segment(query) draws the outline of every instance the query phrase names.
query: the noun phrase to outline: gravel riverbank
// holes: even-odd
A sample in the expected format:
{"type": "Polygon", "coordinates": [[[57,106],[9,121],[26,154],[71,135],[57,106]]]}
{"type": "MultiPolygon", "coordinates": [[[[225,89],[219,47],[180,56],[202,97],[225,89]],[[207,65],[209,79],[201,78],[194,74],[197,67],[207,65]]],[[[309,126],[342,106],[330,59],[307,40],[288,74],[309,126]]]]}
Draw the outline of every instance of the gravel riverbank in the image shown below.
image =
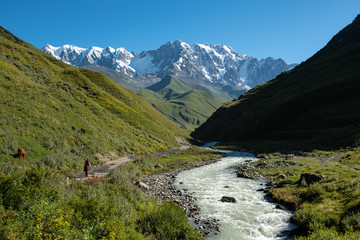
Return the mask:
{"type": "Polygon", "coordinates": [[[198,217],[200,211],[201,211],[200,207],[196,205],[196,199],[187,189],[179,190],[175,189],[174,183],[177,173],[197,167],[199,167],[213,163],[218,161],[219,159],[214,160],[203,163],[189,167],[181,169],[175,172],[156,175],[148,176],[145,183],[148,187],[147,191],[149,195],[157,197],[161,202],[165,201],[172,202],[176,203],[183,208],[187,215],[190,219],[190,223],[205,237],[215,234],[219,234],[220,230],[220,225],[217,219],[202,219],[198,217]]]}

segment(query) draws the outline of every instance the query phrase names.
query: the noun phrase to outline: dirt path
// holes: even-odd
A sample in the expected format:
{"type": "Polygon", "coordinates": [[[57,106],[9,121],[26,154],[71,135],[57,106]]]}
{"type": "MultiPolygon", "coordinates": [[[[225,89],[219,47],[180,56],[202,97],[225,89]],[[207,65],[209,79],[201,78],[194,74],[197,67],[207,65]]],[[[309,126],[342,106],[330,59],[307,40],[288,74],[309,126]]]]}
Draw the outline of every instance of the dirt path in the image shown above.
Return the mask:
{"type": "MultiPolygon", "coordinates": [[[[85,177],[85,173],[83,171],[75,175],[75,180],[78,181],[84,181],[89,178],[103,177],[121,165],[139,158],[141,157],[141,155],[137,156],[128,156],[119,158],[115,153],[112,153],[112,156],[115,156],[116,159],[110,160],[106,157],[103,158],[106,159],[102,162],[106,162],[102,165],[97,167],[94,167],[92,171],[89,173],[88,177],[85,177]]],[[[154,153],[155,156],[162,156],[171,154],[176,152],[179,151],[185,150],[190,148],[189,144],[181,137],[175,137],[177,141],[180,145],[180,148],[175,148],[168,150],[170,151],[154,153]]]]}
{"type": "Polygon", "coordinates": [[[344,167],[353,171],[357,172],[360,178],[360,170],[354,168],[345,164],[342,163],[338,160],[346,153],[335,153],[335,154],[329,157],[318,158],[318,161],[322,163],[323,164],[327,164],[331,162],[335,162],[344,167]]]}

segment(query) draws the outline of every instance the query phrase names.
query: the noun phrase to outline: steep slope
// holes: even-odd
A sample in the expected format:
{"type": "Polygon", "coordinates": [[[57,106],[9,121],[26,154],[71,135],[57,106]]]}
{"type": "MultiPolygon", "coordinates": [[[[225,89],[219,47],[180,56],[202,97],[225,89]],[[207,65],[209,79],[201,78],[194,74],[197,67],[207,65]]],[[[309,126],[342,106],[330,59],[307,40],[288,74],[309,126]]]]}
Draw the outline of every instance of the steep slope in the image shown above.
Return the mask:
{"type": "Polygon", "coordinates": [[[308,142],[314,146],[337,147],[350,145],[360,138],[360,70],[360,14],[353,22],[340,32],[321,50],[312,57],[288,73],[282,74],[275,79],[251,90],[235,101],[225,104],[219,109],[200,127],[193,132],[192,136],[199,139],[208,140],[233,141],[254,139],[271,140],[294,140],[308,142]]]}
{"type": "Polygon", "coordinates": [[[99,65],[123,73],[140,81],[150,79],[157,81],[170,74],[175,75],[184,80],[194,83],[199,83],[211,86],[229,86],[247,90],[257,85],[265,82],[275,77],[282,72],[292,69],[296,64],[287,65],[282,59],[267,58],[259,60],[250,56],[238,54],[230,47],[225,45],[195,44],[190,45],[184,42],[178,40],[174,42],[169,42],[161,46],[157,50],[144,51],[139,54],[131,53],[124,48],[114,49],[110,47],[105,48],[93,47],[87,49],[78,47],[71,45],[66,45],[59,47],[54,47],[48,44],[42,50],[61,60],[74,66],[81,67],[89,65],[99,65]]]}
{"type": "Polygon", "coordinates": [[[138,95],[144,98],[166,117],[179,125],[182,129],[192,130],[206,120],[225,100],[224,98],[215,95],[207,89],[199,85],[190,84],[180,80],[172,76],[166,76],[164,79],[142,91],[138,92],[138,95]]]}
{"type": "Polygon", "coordinates": [[[142,79],[134,78],[130,77],[122,72],[119,72],[106,67],[104,67],[97,65],[89,65],[81,67],[89,70],[98,72],[102,73],[108,77],[113,80],[121,86],[126,88],[135,92],[139,91],[150,85],[154,84],[154,80],[152,79],[148,79],[144,78],[142,79]]]}
{"type": "Polygon", "coordinates": [[[29,44],[17,38],[4,29],[0,27],[0,107],[1,111],[0,128],[0,163],[2,167],[9,167],[17,148],[22,147],[27,151],[27,163],[43,162],[52,166],[61,166],[71,168],[80,166],[86,157],[95,161],[94,153],[106,154],[111,150],[121,155],[134,154],[164,150],[177,145],[174,136],[185,134],[178,127],[163,116],[144,100],[132,92],[121,87],[113,81],[102,74],[70,66],[37,49],[29,44]]]}

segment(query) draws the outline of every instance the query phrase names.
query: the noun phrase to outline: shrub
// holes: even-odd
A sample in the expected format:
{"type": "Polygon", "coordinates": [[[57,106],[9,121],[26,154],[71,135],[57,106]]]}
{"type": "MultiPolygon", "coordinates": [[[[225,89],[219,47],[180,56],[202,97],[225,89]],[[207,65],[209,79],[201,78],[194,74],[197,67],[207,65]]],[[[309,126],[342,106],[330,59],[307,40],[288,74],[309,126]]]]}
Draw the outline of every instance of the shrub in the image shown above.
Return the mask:
{"type": "Polygon", "coordinates": [[[202,239],[202,235],[194,230],[188,223],[188,220],[182,209],[177,205],[173,203],[165,203],[151,211],[142,218],[138,223],[139,228],[142,233],[152,235],[157,239],[202,239]]]}
{"type": "Polygon", "coordinates": [[[354,214],[350,214],[344,217],[341,222],[341,226],[344,231],[349,231],[360,230],[360,214],[359,212],[354,214]]]}
{"type": "Polygon", "coordinates": [[[314,207],[310,204],[304,204],[302,209],[298,209],[295,213],[294,218],[297,224],[298,224],[306,229],[311,231],[315,231],[321,229],[330,228],[338,225],[340,221],[340,217],[338,216],[334,213],[326,212],[320,209],[314,209],[314,207]]]}

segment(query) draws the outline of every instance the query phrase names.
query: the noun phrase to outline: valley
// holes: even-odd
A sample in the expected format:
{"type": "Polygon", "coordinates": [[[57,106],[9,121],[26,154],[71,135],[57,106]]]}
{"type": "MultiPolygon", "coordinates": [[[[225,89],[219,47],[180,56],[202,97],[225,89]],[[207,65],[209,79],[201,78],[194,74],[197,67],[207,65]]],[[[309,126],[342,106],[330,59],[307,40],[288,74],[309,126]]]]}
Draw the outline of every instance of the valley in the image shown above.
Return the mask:
{"type": "Polygon", "coordinates": [[[230,47],[224,45],[196,44],[190,45],[177,39],[177,41],[166,43],[156,50],[144,51],[138,54],[128,51],[124,48],[115,49],[110,47],[105,48],[93,47],[87,49],[71,45],[66,45],[59,47],[54,47],[48,44],[41,50],[64,62],[74,66],[88,69],[102,73],[122,86],[135,92],[149,102],[160,112],[184,130],[191,131],[198,127],[218,108],[224,103],[238,97],[250,89],[275,77],[282,72],[294,68],[297,64],[287,64],[281,59],[268,58],[259,60],[250,56],[237,53],[230,47]],[[164,96],[157,93],[160,89],[153,91],[153,89],[165,84],[169,76],[182,84],[171,84],[165,87],[178,94],[184,94],[184,96],[164,96]]]}
{"type": "Polygon", "coordinates": [[[48,44],[41,51],[0,26],[0,239],[236,239],[357,240],[360,235],[360,94],[360,14],[352,22],[341,30],[320,50],[301,64],[288,64],[283,60],[270,57],[259,60],[253,57],[235,52],[230,46],[219,44],[188,44],[179,40],[166,43],[157,49],[134,53],[122,48],[101,47],[82,48],[71,45],[55,47],[48,44]],[[84,160],[89,160],[94,168],[89,177],[84,177],[84,160]],[[212,149],[196,146],[211,145],[212,149]]]}

